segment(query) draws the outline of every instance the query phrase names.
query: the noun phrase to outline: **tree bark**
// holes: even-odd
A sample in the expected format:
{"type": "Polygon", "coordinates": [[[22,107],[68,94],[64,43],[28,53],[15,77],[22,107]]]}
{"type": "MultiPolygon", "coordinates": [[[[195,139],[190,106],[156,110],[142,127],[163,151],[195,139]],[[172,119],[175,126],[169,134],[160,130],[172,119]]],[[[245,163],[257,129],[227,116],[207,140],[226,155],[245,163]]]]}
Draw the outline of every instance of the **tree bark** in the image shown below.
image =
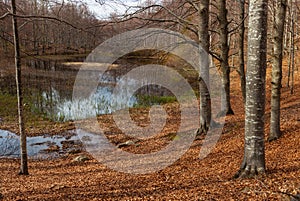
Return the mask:
{"type": "Polygon", "coordinates": [[[293,69],[295,64],[295,60],[294,53],[295,52],[294,45],[294,13],[295,15],[294,10],[293,0],[289,0],[288,2],[289,8],[288,29],[289,33],[289,37],[286,38],[289,38],[289,46],[288,51],[289,55],[288,68],[288,76],[287,87],[290,87],[291,94],[293,94],[293,84],[291,83],[293,80],[293,69]]]}
{"type": "Polygon", "coordinates": [[[266,69],[267,64],[266,60],[267,44],[267,26],[268,4],[268,0],[250,0],[249,17],[248,49],[248,57],[246,79],[246,94],[247,94],[245,110],[245,137],[244,158],[239,171],[235,176],[238,177],[253,177],[253,176],[265,173],[265,155],[264,132],[264,128],[265,122],[264,118],[265,108],[265,91],[266,69]]]}
{"type": "Polygon", "coordinates": [[[295,38],[294,39],[295,35],[294,37],[295,29],[294,16],[295,15],[292,15],[291,24],[291,43],[290,41],[291,47],[290,51],[291,57],[291,70],[290,74],[291,78],[290,77],[291,81],[290,90],[291,94],[294,94],[294,79],[295,63],[295,42],[294,44],[295,38]]]}
{"type": "Polygon", "coordinates": [[[229,59],[229,54],[228,33],[228,24],[227,15],[226,0],[218,0],[219,10],[219,15],[218,15],[220,30],[220,41],[221,49],[220,47],[221,52],[220,57],[221,55],[220,67],[221,65],[222,78],[222,82],[225,92],[223,95],[222,100],[222,110],[220,115],[219,113],[219,116],[230,115],[234,114],[234,113],[231,107],[230,98],[230,71],[228,57],[229,59]]]}
{"type": "MultiPolygon", "coordinates": [[[[33,53],[34,51],[36,55],[39,55],[38,39],[37,35],[38,29],[39,31],[38,22],[33,22],[32,24],[33,34],[32,32],[33,38],[33,53]]],[[[34,3],[33,7],[34,5],[34,12],[37,12],[38,10],[37,4],[37,0],[34,0],[33,5],[34,3]]],[[[38,13],[33,13],[36,14],[38,13]]]]}
{"type": "Polygon", "coordinates": [[[276,0],[275,3],[276,8],[275,9],[275,17],[273,29],[274,38],[273,36],[274,43],[273,48],[273,52],[272,78],[272,85],[271,108],[271,112],[270,131],[270,135],[268,140],[271,141],[278,139],[281,135],[280,124],[280,103],[282,83],[282,69],[283,49],[284,27],[285,27],[286,5],[286,0],[276,0]]]}
{"type": "MultiPolygon", "coordinates": [[[[19,130],[20,134],[20,139],[21,159],[21,163],[20,170],[19,174],[25,175],[29,175],[28,174],[27,151],[26,135],[24,126],[23,109],[23,98],[22,91],[21,70],[21,64],[20,49],[19,38],[18,27],[17,18],[14,16],[12,16],[13,31],[14,39],[15,60],[16,78],[17,93],[18,105],[19,130]]],[[[16,2],[15,0],[11,0],[12,13],[15,15],[16,13],[16,2]]]]}
{"type": "Polygon", "coordinates": [[[245,29],[245,1],[243,0],[239,0],[240,16],[241,25],[239,29],[239,59],[240,63],[239,68],[239,72],[241,85],[241,89],[244,102],[245,104],[246,100],[246,85],[245,70],[245,66],[244,47],[245,29]]]}
{"type": "MultiPolygon", "coordinates": [[[[211,102],[209,90],[209,63],[207,60],[207,64],[201,65],[200,68],[199,82],[200,96],[200,127],[197,131],[197,135],[203,134],[207,134],[208,131],[210,126],[211,120],[211,102]]],[[[199,24],[198,37],[200,46],[208,53],[209,51],[209,31],[208,33],[209,27],[209,0],[201,0],[198,5],[199,9],[199,24]]]]}

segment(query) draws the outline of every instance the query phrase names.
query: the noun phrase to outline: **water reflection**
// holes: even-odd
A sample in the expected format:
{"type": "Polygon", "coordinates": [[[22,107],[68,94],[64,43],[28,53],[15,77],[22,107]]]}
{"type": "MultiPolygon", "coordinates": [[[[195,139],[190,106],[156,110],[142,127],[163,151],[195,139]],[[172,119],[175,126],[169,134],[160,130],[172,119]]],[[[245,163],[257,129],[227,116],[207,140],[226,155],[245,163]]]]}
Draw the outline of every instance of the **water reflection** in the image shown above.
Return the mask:
{"type": "MultiPolygon", "coordinates": [[[[126,88],[122,89],[122,93],[116,94],[113,96],[115,86],[111,84],[110,78],[105,81],[101,82],[101,86],[98,87],[95,93],[91,94],[89,98],[85,99],[69,99],[61,98],[59,93],[54,87],[51,91],[51,94],[45,92],[44,91],[42,95],[44,103],[43,102],[42,107],[47,109],[47,113],[51,116],[57,121],[79,120],[94,117],[97,115],[106,114],[110,114],[121,109],[133,107],[140,104],[137,97],[142,95],[149,94],[154,95],[153,91],[156,92],[163,96],[169,92],[160,86],[152,85],[147,85],[139,90],[134,94],[130,94],[129,89],[135,87],[133,86],[137,84],[135,80],[126,80],[126,88]],[[128,102],[128,97],[132,96],[131,97],[128,102]],[[53,107],[46,107],[51,105],[53,107]]],[[[147,105],[152,105],[152,103],[148,101],[147,105]]]]}
{"type": "MultiPolygon", "coordinates": [[[[27,153],[30,158],[35,159],[55,158],[75,151],[79,151],[83,150],[81,141],[78,137],[74,132],[71,131],[63,136],[59,135],[51,136],[43,135],[45,136],[27,137],[27,153]]],[[[0,130],[0,157],[16,157],[16,158],[20,157],[20,145],[19,136],[13,133],[4,130],[0,130]]]]}
{"type": "Polygon", "coordinates": [[[117,99],[118,103],[113,102],[111,98],[113,92],[113,88],[108,86],[103,87],[98,87],[97,91],[93,94],[87,99],[77,99],[73,100],[69,99],[62,99],[59,94],[58,91],[53,88],[50,96],[44,92],[42,96],[45,102],[51,102],[51,104],[56,105],[46,112],[52,116],[55,116],[55,120],[60,121],[75,120],[88,118],[93,117],[97,115],[104,114],[109,114],[117,110],[129,107],[133,107],[136,102],[136,98],[132,97],[129,102],[126,101],[126,97],[122,94],[118,95],[117,99]]]}
{"type": "MultiPolygon", "coordinates": [[[[84,58],[72,58],[72,60],[53,60],[30,59],[24,60],[23,80],[23,84],[25,100],[29,103],[33,112],[40,112],[47,115],[50,118],[56,121],[63,121],[93,117],[102,114],[108,114],[118,110],[139,104],[137,96],[144,95],[167,96],[172,95],[169,91],[159,86],[144,84],[146,86],[141,88],[127,101],[128,89],[133,87],[137,84],[135,80],[126,80],[126,83],[120,83],[125,81],[121,81],[121,77],[132,69],[135,65],[125,64],[113,64],[111,68],[99,79],[99,84],[97,90],[86,99],[72,100],[72,95],[74,83],[79,69],[80,68],[84,58]],[[116,99],[112,100],[112,93],[117,83],[127,87],[122,89],[122,93],[116,95],[116,99]]],[[[1,92],[15,95],[15,79],[13,73],[1,73],[0,82],[0,86],[1,92]]]]}

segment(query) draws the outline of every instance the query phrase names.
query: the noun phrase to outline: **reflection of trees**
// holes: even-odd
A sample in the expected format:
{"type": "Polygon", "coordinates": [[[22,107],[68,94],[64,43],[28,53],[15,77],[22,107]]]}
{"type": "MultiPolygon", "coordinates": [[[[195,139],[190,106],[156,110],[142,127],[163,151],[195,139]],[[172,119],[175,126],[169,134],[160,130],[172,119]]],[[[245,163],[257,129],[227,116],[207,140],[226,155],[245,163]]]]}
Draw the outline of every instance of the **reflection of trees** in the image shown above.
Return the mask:
{"type": "MultiPolygon", "coordinates": [[[[126,83],[122,83],[126,86],[118,97],[118,103],[110,103],[111,95],[116,83],[119,82],[121,77],[137,66],[142,64],[136,62],[132,63],[132,58],[129,62],[125,59],[119,60],[103,75],[96,94],[90,98],[94,100],[75,101],[71,102],[74,82],[78,71],[74,66],[64,65],[63,62],[83,61],[83,58],[74,58],[74,60],[34,59],[28,59],[24,61],[24,70],[22,80],[23,80],[25,101],[31,106],[31,111],[38,114],[43,114],[55,120],[64,120],[73,119],[73,116],[84,117],[93,116],[101,114],[111,113],[114,109],[112,108],[133,106],[135,103],[135,98],[132,99],[129,105],[124,103],[125,97],[129,96],[128,87],[135,85],[135,80],[127,80],[126,83]],[[81,114],[76,115],[76,108],[82,107],[82,105],[90,109],[82,109],[81,114]],[[119,104],[121,106],[115,106],[119,104]],[[92,111],[94,109],[96,113],[92,111]]],[[[136,93],[131,95],[136,96],[142,95],[151,96],[172,96],[171,92],[163,87],[156,85],[152,85],[148,83],[143,83],[143,87],[136,91],[136,93]]],[[[14,77],[8,75],[0,78],[0,90],[11,94],[15,94],[15,86],[14,77]]]]}
{"type": "MultiPolygon", "coordinates": [[[[71,99],[72,95],[72,89],[74,81],[76,76],[77,70],[67,67],[62,64],[63,61],[53,60],[28,60],[26,63],[28,67],[29,71],[25,77],[29,95],[32,99],[35,108],[40,112],[50,114],[51,118],[55,116],[55,105],[62,99],[71,99]]],[[[83,60],[80,57],[79,60],[83,60]]]]}

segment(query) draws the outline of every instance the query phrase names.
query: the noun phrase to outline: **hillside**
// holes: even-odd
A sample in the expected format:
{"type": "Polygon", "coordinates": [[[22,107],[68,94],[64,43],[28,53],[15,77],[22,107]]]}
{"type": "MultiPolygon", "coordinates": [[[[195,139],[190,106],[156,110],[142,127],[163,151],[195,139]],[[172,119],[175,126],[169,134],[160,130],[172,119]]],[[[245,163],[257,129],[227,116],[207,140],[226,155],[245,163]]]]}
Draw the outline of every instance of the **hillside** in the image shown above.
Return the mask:
{"type": "MultiPolygon", "coordinates": [[[[0,187],[5,200],[226,200],[289,200],[289,196],[283,193],[300,194],[300,155],[299,144],[300,122],[300,87],[299,72],[295,73],[295,94],[290,96],[290,91],[286,86],[286,75],[284,75],[282,101],[282,124],[283,136],[277,141],[266,144],[266,158],[267,174],[261,178],[237,180],[232,178],[239,168],[243,155],[244,117],[244,109],[240,93],[238,76],[233,72],[232,93],[233,109],[237,115],[227,117],[222,136],[219,140],[216,147],[208,157],[202,160],[198,159],[203,137],[196,139],[189,151],[174,164],[163,170],[156,173],[143,175],[136,175],[120,173],[111,170],[102,165],[95,160],[90,160],[83,162],[73,162],[75,155],[55,160],[29,161],[30,176],[18,176],[19,161],[12,159],[0,159],[1,178],[0,187]]],[[[270,80],[268,76],[267,89],[266,139],[269,131],[270,105],[270,80]]],[[[126,151],[134,151],[135,147],[126,147],[126,151]]],[[[158,138],[157,143],[162,139],[158,138]]]]}

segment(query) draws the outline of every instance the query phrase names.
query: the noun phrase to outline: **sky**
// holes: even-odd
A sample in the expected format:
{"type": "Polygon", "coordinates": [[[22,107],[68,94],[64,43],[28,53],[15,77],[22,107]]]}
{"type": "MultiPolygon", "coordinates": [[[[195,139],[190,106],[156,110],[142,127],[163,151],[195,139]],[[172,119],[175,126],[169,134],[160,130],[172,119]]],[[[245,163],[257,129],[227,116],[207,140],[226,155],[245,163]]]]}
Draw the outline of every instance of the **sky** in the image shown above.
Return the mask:
{"type": "MultiPolygon", "coordinates": [[[[111,13],[124,14],[126,10],[129,6],[136,6],[141,5],[147,1],[148,0],[98,0],[106,3],[103,5],[102,5],[94,0],[83,0],[83,2],[85,2],[88,4],[89,8],[95,15],[97,17],[101,19],[103,18],[107,18],[109,17],[111,13]]],[[[157,2],[160,0],[156,0],[157,2]]]]}

